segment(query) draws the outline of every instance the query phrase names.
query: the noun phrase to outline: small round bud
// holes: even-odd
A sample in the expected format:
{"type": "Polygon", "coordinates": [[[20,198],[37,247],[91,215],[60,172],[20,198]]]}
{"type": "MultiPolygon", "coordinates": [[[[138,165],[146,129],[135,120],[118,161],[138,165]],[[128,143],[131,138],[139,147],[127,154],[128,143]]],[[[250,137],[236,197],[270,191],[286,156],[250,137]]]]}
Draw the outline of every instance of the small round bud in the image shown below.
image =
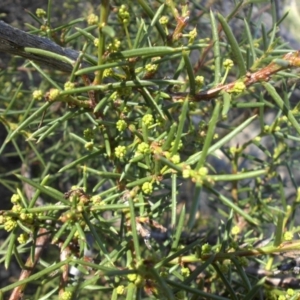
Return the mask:
{"type": "Polygon", "coordinates": [[[126,147],[124,146],[117,146],[115,149],[115,153],[116,157],[120,159],[124,158],[124,157],[126,153],[126,147]]]}
{"type": "Polygon", "coordinates": [[[206,243],[202,245],[201,249],[203,254],[207,254],[211,253],[211,246],[207,243],[206,243]]]}
{"type": "Polygon", "coordinates": [[[40,8],[39,7],[36,11],[36,14],[38,18],[42,18],[46,17],[46,11],[40,8]]]}
{"type": "Polygon", "coordinates": [[[291,241],[293,238],[293,233],[290,231],[286,231],[284,234],[284,240],[287,241],[291,241]]]}
{"type": "Polygon", "coordinates": [[[199,175],[204,177],[205,176],[208,174],[208,169],[205,167],[201,167],[198,171],[198,173],[199,175]]]}
{"type": "Polygon", "coordinates": [[[27,233],[23,233],[17,238],[19,239],[17,239],[20,244],[25,244],[28,240],[29,237],[27,233]]]}
{"type": "Polygon", "coordinates": [[[74,88],[75,84],[72,82],[69,81],[64,84],[64,89],[65,91],[70,90],[72,90],[74,88]]]}
{"type": "Polygon", "coordinates": [[[116,127],[118,131],[123,131],[127,128],[127,124],[125,120],[118,120],[116,124],[116,127]]]}
{"type": "Polygon", "coordinates": [[[17,227],[17,222],[11,219],[12,218],[7,218],[5,223],[4,224],[4,229],[9,232],[10,231],[11,231],[15,228],[17,227]]]}
{"type": "Polygon", "coordinates": [[[225,61],[223,63],[224,68],[231,69],[234,65],[233,61],[230,59],[225,59],[225,61]]]}
{"type": "Polygon", "coordinates": [[[19,216],[20,220],[21,220],[25,221],[27,217],[26,213],[24,212],[22,212],[22,214],[21,212],[19,216]]]}
{"type": "Polygon", "coordinates": [[[63,291],[59,296],[59,300],[71,300],[72,298],[72,292],[70,291],[63,291]]]}
{"type": "Polygon", "coordinates": [[[116,292],[119,296],[120,295],[124,294],[125,289],[124,285],[121,285],[116,288],[116,292]]]}
{"type": "Polygon", "coordinates": [[[11,198],[11,202],[14,204],[18,203],[21,199],[19,195],[17,194],[13,194],[11,198]]]}
{"type": "Polygon", "coordinates": [[[87,142],[87,144],[86,142],[84,146],[85,148],[86,149],[89,151],[92,151],[94,146],[94,142],[87,142]]]}
{"type": "Polygon", "coordinates": [[[125,5],[121,5],[121,6],[118,13],[119,20],[125,25],[129,23],[129,18],[130,16],[128,11],[125,5]]]}
{"type": "Polygon", "coordinates": [[[107,47],[107,51],[111,52],[115,52],[118,51],[121,45],[121,41],[118,39],[114,39],[113,42],[108,44],[107,47]]]}
{"type": "Polygon", "coordinates": [[[12,210],[11,208],[12,212],[18,213],[19,212],[21,212],[22,208],[23,207],[19,204],[15,204],[14,206],[13,204],[12,210]]]}
{"type": "Polygon", "coordinates": [[[241,266],[245,267],[249,265],[249,260],[245,257],[238,257],[238,260],[241,266]]]}
{"type": "Polygon", "coordinates": [[[142,191],[146,194],[151,194],[153,190],[153,186],[152,183],[148,182],[145,182],[142,186],[142,191]]]}
{"type": "Polygon", "coordinates": [[[33,99],[39,101],[43,99],[43,92],[40,90],[36,90],[31,94],[33,95],[33,99]]]}
{"type": "MultiPolygon", "coordinates": [[[[182,140],[180,140],[178,146],[177,150],[180,150],[183,146],[182,140]]],[[[174,140],[172,143],[171,141],[171,147],[173,148],[175,144],[174,140]]]]}
{"type": "Polygon", "coordinates": [[[169,21],[169,18],[167,16],[163,16],[159,19],[159,23],[163,25],[167,25],[169,21]]]}
{"type": "Polygon", "coordinates": [[[0,225],[4,224],[6,222],[6,218],[2,215],[0,215],[0,225]]]}
{"type": "Polygon", "coordinates": [[[98,22],[98,16],[92,13],[93,14],[91,14],[87,17],[87,21],[88,25],[96,25],[98,22]]]}
{"type": "Polygon", "coordinates": [[[191,175],[191,168],[188,164],[186,167],[185,165],[182,171],[182,174],[183,178],[189,178],[191,175]]]}
{"type": "Polygon", "coordinates": [[[103,73],[103,77],[112,77],[114,74],[114,72],[112,68],[107,68],[109,69],[105,69],[103,73]]]}
{"type": "Polygon", "coordinates": [[[148,144],[144,142],[143,142],[139,144],[137,148],[137,150],[138,152],[143,154],[150,153],[150,148],[148,144]]]}
{"type": "Polygon", "coordinates": [[[190,271],[189,268],[182,268],[181,271],[182,276],[185,278],[189,276],[190,275],[190,271]]]}
{"type": "Polygon", "coordinates": [[[83,134],[84,138],[88,141],[92,140],[94,137],[94,131],[92,129],[88,128],[84,130],[83,134]]]}
{"type": "Polygon", "coordinates": [[[244,82],[239,81],[237,82],[236,82],[234,86],[230,91],[232,93],[242,93],[246,88],[246,84],[245,86],[244,82]]]}
{"type": "Polygon", "coordinates": [[[157,70],[158,66],[157,64],[147,64],[145,67],[146,71],[153,73],[154,72],[157,70]]]}
{"type": "Polygon", "coordinates": [[[195,77],[195,81],[197,85],[201,87],[204,83],[204,77],[203,76],[199,76],[199,75],[195,77]]]}
{"type": "Polygon", "coordinates": [[[61,92],[57,89],[51,89],[49,92],[49,101],[51,101],[51,102],[56,100],[58,97],[60,93],[61,92]]]}
{"type": "Polygon", "coordinates": [[[196,38],[197,36],[197,29],[195,28],[189,32],[188,35],[189,39],[189,43],[192,44],[196,38]]]}
{"type": "Polygon", "coordinates": [[[96,195],[91,197],[91,201],[95,204],[100,203],[102,199],[101,198],[99,195],[96,195]]]}
{"type": "Polygon", "coordinates": [[[238,235],[239,234],[241,230],[240,231],[240,227],[236,226],[232,227],[231,231],[232,235],[238,235]]]}
{"type": "Polygon", "coordinates": [[[143,116],[142,120],[143,124],[147,126],[148,129],[152,124],[153,126],[154,120],[154,119],[152,115],[151,114],[147,114],[143,116]]]}
{"type": "Polygon", "coordinates": [[[98,47],[99,43],[99,38],[95,38],[93,44],[94,42],[94,46],[97,47],[98,47]]]}
{"type": "Polygon", "coordinates": [[[137,274],[133,273],[135,274],[128,274],[127,277],[129,281],[134,282],[137,278],[137,274]]]}
{"type": "Polygon", "coordinates": [[[175,156],[174,154],[171,158],[171,161],[175,164],[181,163],[180,162],[180,157],[177,153],[175,156]]]}

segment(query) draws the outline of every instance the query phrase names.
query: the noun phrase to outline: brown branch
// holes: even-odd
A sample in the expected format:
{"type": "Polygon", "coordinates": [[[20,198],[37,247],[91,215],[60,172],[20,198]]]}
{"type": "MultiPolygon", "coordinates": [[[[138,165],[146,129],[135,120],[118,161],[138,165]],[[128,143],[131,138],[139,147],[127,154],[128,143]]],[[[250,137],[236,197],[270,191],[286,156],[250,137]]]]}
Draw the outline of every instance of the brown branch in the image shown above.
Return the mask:
{"type": "Polygon", "coordinates": [[[176,93],[170,94],[173,99],[180,99],[189,96],[191,101],[196,101],[194,102],[203,101],[208,101],[216,98],[223,92],[234,92],[234,88],[237,82],[243,82],[246,88],[256,83],[269,81],[271,76],[285,69],[296,67],[300,67],[300,50],[297,51],[291,52],[283,56],[280,60],[271,62],[270,64],[256,72],[252,73],[248,72],[246,76],[231,83],[218,85],[217,87],[204,91],[197,93],[199,94],[191,95],[188,93],[176,93]]]}
{"type": "MultiPolygon", "coordinates": [[[[38,238],[37,236],[35,247],[34,260],[32,261],[30,255],[28,258],[25,265],[27,269],[22,270],[21,275],[20,273],[19,281],[23,280],[29,277],[33,271],[36,265],[39,260],[43,250],[46,245],[49,241],[51,235],[50,235],[46,229],[42,228],[41,228],[38,233],[38,238]]],[[[16,287],[11,294],[9,300],[17,300],[22,299],[22,295],[24,290],[27,284],[23,284],[16,287]]]]}
{"type": "MultiPolygon", "coordinates": [[[[36,241],[35,242],[35,249],[34,258],[32,262],[30,254],[25,264],[26,269],[22,270],[18,280],[19,281],[23,280],[29,277],[33,272],[36,265],[40,258],[45,247],[49,242],[51,235],[45,228],[41,228],[38,232],[36,241]]],[[[10,296],[9,300],[18,300],[23,298],[21,297],[26,286],[25,284],[15,287],[10,296]]],[[[24,191],[27,197],[27,199],[31,199],[35,191],[33,187],[26,183],[24,183],[24,191]]],[[[31,176],[29,169],[27,165],[23,163],[21,169],[22,175],[27,178],[30,178],[31,176]]],[[[40,206],[44,204],[43,198],[39,197],[38,198],[36,205],[40,206]]],[[[32,156],[32,154],[29,155],[32,156]]]]}

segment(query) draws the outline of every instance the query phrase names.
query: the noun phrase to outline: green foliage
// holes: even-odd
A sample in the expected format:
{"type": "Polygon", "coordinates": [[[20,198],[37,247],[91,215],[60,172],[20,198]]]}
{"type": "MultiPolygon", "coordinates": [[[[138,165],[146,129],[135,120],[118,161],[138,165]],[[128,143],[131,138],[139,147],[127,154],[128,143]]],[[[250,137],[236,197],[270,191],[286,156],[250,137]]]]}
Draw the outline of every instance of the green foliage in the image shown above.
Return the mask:
{"type": "Polygon", "coordinates": [[[0,248],[0,261],[8,270],[16,260],[21,269],[30,270],[18,280],[4,285],[0,291],[4,295],[24,292],[25,298],[36,299],[242,299],[275,299],[286,296],[296,300],[298,291],[281,289],[252,271],[262,269],[268,274],[278,266],[273,254],[297,251],[300,245],[293,237],[299,230],[296,219],[300,194],[296,172],[299,167],[299,106],[291,103],[297,74],[284,69],[300,66],[298,53],[288,54],[291,50],[278,38],[274,1],[236,1],[229,16],[218,14],[199,4],[179,5],[174,1],[149,1],[139,0],[127,6],[116,2],[112,11],[108,1],[101,1],[100,12],[53,27],[50,17],[53,8],[50,0],[47,12],[40,10],[33,16],[38,23],[37,28],[31,28],[33,33],[53,38],[58,43],[81,51],[77,61],[44,50],[28,48],[28,52],[53,58],[73,65],[72,74],[66,74],[26,61],[21,70],[15,68],[17,58],[13,58],[9,68],[0,72],[1,105],[0,120],[7,130],[7,136],[0,149],[2,157],[20,159],[22,167],[12,170],[1,169],[0,184],[11,192],[12,209],[1,211],[1,228],[8,233],[0,248]],[[270,18],[272,25],[268,29],[254,13],[255,8],[261,9],[263,3],[271,4],[270,18]],[[19,80],[21,71],[26,72],[26,85],[19,80]],[[287,200],[287,183],[293,196],[287,200]]]}

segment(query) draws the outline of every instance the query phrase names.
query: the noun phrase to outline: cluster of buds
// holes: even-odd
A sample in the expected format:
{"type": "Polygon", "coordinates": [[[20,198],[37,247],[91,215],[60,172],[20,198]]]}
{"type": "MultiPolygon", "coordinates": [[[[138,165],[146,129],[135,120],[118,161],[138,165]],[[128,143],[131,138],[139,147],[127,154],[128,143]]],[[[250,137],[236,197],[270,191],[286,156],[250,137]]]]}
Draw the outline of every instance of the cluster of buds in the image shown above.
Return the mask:
{"type": "Polygon", "coordinates": [[[72,292],[70,291],[65,290],[65,292],[64,290],[61,294],[60,292],[59,299],[60,300],[71,300],[73,295],[72,296],[72,292]]]}
{"type": "Polygon", "coordinates": [[[142,120],[143,126],[144,124],[147,128],[151,127],[154,123],[154,118],[152,114],[147,114],[143,116],[142,120]]]}
{"type": "Polygon", "coordinates": [[[34,100],[40,101],[42,100],[44,95],[42,91],[40,90],[35,90],[32,94],[34,100]]]}
{"type": "Polygon", "coordinates": [[[200,170],[192,170],[189,165],[185,165],[187,166],[183,166],[183,170],[182,172],[183,178],[191,178],[192,181],[196,183],[201,185],[205,182],[209,184],[213,184],[214,182],[210,176],[208,174],[208,170],[206,167],[202,167],[198,169],[200,170]]]}
{"type": "Polygon", "coordinates": [[[137,148],[137,152],[143,154],[147,154],[151,152],[150,147],[147,143],[143,142],[139,144],[137,148]]]}
{"type": "MultiPolygon", "coordinates": [[[[22,226],[26,227],[28,230],[32,230],[30,229],[34,224],[34,222],[36,215],[32,213],[30,213],[23,207],[20,194],[22,192],[18,191],[18,194],[13,194],[11,198],[11,202],[13,205],[11,210],[9,211],[1,212],[0,219],[0,225],[3,225],[4,229],[9,232],[14,230],[14,229],[18,227],[18,222],[22,223],[22,226]]],[[[27,242],[29,238],[29,236],[27,232],[21,234],[18,238],[19,244],[23,244],[27,242]]]]}
{"type": "Polygon", "coordinates": [[[246,90],[246,86],[244,82],[240,81],[237,81],[234,85],[232,89],[229,92],[231,93],[240,94],[246,90]]]}
{"type": "Polygon", "coordinates": [[[125,5],[121,5],[120,9],[119,7],[118,15],[119,19],[122,24],[126,25],[130,22],[129,21],[130,16],[128,10],[125,5]]]}
{"type": "Polygon", "coordinates": [[[114,40],[113,38],[113,41],[107,45],[107,51],[110,52],[114,52],[118,51],[121,45],[121,41],[120,40],[115,38],[114,40]]]}
{"type": "Polygon", "coordinates": [[[94,147],[94,131],[92,129],[88,128],[86,129],[85,129],[83,133],[84,137],[86,140],[87,141],[84,146],[88,151],[92,151],[94,147]]]}
{"type": "Polygon", "coordinates": [[[127,126],[128,126],[125,120],[118,120],[116,124],[116,126],[117,130],[121,132],[122,131],[126,130],[127,126]]]}
{"type": "Polygon", "coordinates": [[[46,94],[46,98],[49,102],[53,102],[58,100],[60,94],[60,90],[59,89],[55,89],[53,88],[46,94]]]}
{"type": "Polygon", "coordinates": [[[39,7],[36,11],[36,14],[38,18],[45,18],[47,14],[45,10],[40,8],[39,7]]]}
{"type": "Polygon", "coordinates": [[[115,149],[115,156],[119,159],[123,159],[125,157],[127,150],[126,151],[126,146],[117,146],[115,149]]]}
{"type": "Polygon", "coordinates": [[[73,82],[67,81],[64,85],[64,90],[66,91],[74,89],[75,85],[73,82]]]}
{"type": "Polygon", "coordinates": [[[146,182],[144,183],[143,183],[142,187],[142,191],[146,194],[151,194],[153,191],[153,184],[150,182],[146,182]]]}
{"type": "Polygon", "coordinates": [[[188,35],[189,40],[189,44],[193,44],[195,40],[197,37],[197,29],[195,28],[189,32],[188,35]]]}
{"type": "Polygon", "coordinates": [[[92,13],[92,14],[89,15],[87,19],[88,26],[89,25],[96,25],[98,22],[98,16],[92,13]]]}
{"type": "Polygon", "coordinates": [[[69,222],[73,222],[77,221],[81,223],[82,227],[84,224],[82,213],[84,211],[84,207],[90,202],[90,197],[86,194],[82,188],[74,187],[69,191],[69,192],[65,193],[65,198],[68,199],[71,204],[71,209],[70,209],[60,216],[60,221],[64,222],[62,223],[69,222]]]}

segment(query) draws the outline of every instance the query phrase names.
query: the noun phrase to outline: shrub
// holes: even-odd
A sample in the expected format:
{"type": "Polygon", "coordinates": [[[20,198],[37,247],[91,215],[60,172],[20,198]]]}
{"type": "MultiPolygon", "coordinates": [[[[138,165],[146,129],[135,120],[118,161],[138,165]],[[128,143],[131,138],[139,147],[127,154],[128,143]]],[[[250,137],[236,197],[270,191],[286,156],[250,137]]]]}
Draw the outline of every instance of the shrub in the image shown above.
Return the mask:
{"type": "MultiPolygon", "coordinates": [[[[0,181],[12,194],[12,208],[1,212],[1,227],[9,233],[1,247],[1,261],[8,270],[16,260],[22,270],[19,280],[1,287],[2,295],[13,291],[11,299],[17,299],[22,294],[31,299],[147,299],[252,299],[256,296],[261,298],[298,297],[297,291],[284,289],[290,281],[274,287],[275,280],[267,277],[278,265],[273,255],[299,249],[299,242],[292,239],[299,230],[296,223],[296,211],[300,199],[296,172],[298,164],[299,105],[289,102],[296,87],[297,74],[291,70],[300,65],[300,53],[291,51],[279,38],[277,28],[281,21],[276,19],[275,13],[268,14],[272,24],[269,29],[252,14],[266,1],[241,1],[233,5],[230,15],[223,16],[199,4],[177,6],[172,0],[167,2],[139,0],[128,5],[115,5],[112,11],[108,1],[101,1],[99,16],[94,14],[51,27],[51,4],[48,11],[38,10],[34,16],[40,28],[30,28],[33,33],[51,38],[61,45],[79,49],[79,53],[67,51],[65,55],[45,49],[25,47],[23,55],[31,59],[18,69],[11,63],[9,68],[1,71],[2,108],[0,118],[7,131],[7,136],[0,150],[2,155],[19,158],[23,166],[17,170],[2,170],[0,181]],[[23,69],[27,75],[28,88],[20,83],[19,74],[23,69]],[[70,74],[50,68],[54,61],[70,74]],[[47,66],[39,66],[34,60],[42,57],[47,66]],[[293,195],[288,199],[285,189],[289,183],[293,195]],[[19,181],[11,179],[13,173],[19,181]]],[[[271,12],[275,12],[275,3],[271,1],[271,12]]]]}

